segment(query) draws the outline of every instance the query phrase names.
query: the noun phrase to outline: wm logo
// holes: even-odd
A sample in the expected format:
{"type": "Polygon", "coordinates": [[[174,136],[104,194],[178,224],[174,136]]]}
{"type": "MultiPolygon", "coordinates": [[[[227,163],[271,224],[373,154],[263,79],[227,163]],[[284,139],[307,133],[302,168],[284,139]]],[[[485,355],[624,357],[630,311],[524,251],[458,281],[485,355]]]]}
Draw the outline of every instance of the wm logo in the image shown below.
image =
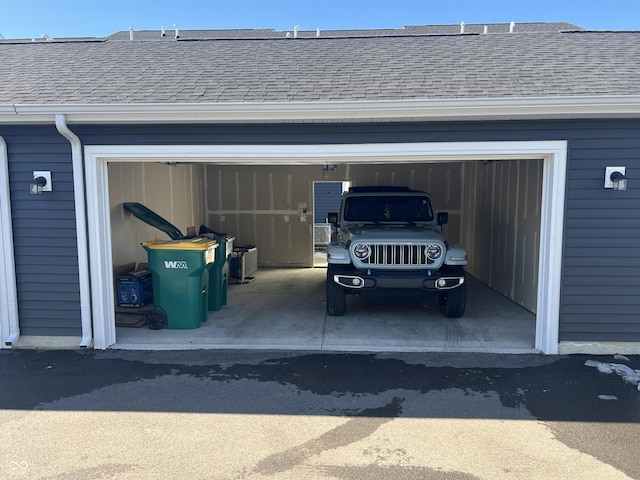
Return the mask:
{"type": "Polygon", "coordinates": [[[188,269],[188,266],[186,261],[165,261],[164,264],[165,264],[165,268],[170,269],[188,269]]]}

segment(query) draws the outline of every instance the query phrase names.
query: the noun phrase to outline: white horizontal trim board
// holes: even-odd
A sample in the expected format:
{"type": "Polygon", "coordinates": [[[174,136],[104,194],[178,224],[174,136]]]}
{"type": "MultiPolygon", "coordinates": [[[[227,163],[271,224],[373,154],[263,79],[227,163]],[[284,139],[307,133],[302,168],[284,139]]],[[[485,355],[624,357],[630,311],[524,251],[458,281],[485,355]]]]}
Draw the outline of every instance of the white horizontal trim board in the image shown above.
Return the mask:
{"type": "Polygon", "coordinates": [[[529,142],[480,142],[319,145],[111,145],[85,147],[85,166],[92,294],[92,308],[95,348],[104,349],[116,343],[115,317],[112,278],[111,241],[107,162],[152,162],[165,161],[247,165],[262,164],[321,164],[327,161],[334,163],[391,163],[444,162],[507,159],[513,160],[530,159],[544,159],[542,203],[542,216],[535,348],[547,354],[557,354],[558,347],[560,291],[567,148],[567,141],[533,141],[529,142]]]}
{"type": "Polygon", "coordinates": [[[334,122],[457,120],[584,118],[614,118],[637,117],[640,112],[640,95],[619,95],[615,96],[561,96],[537,97],[426,99],[313,102],[255,102],[182,104],[178,103],[104,104],[0,104],[0,123],[50,123],[54,115],[66,115],[68,124],[95,123],[109,124],[136,123],[166,124],[171,123],[253,123],[306,122],[313,123],[334,122]]]}
{"type": "Polygon", "coordinates": [[[133,146],[121,145],[89,146],[85,147],[85,155],[110,161],[127,162],[153,161],[166,162],[216,163],[222,165],[240,164],[244,165],[275,164],[290,165],[294,164],[305,165],[323,164],[327,161],[342,161],[346,163],[390,163],[448,162],[461,161],[530,159],[539,159],[549,154],[549,149],[539,144],[567,144],[563,141],[535,142],[514,142],[414,143],[309,145],[137,145],[133,146]]]}

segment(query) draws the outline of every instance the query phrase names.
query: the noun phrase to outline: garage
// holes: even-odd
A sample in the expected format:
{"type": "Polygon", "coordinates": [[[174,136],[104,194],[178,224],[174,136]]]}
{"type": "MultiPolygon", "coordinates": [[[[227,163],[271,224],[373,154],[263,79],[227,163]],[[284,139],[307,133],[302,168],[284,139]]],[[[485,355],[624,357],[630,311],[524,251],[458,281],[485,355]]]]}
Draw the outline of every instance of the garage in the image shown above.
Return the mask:
{"type": "MultiPolygon", "coordinates": [[[[95,226],[110,232],[111,242],[99,242],[113,265],[104,262],[105,271],[111,271],[121,263],[146,261],[140,242],[165,235],[122,211],[121,203],[133,200],[143,202],[176,223],[179,216],[196,228],[201,221],[215,231],[231,233],[238,243],[257,246],[259,267],[251,284],[229,284],[229,302],[220,312],[209,312],[209,320],[196,331],[114,328],[113,315],[104,325],[114,348],[251,348],[359,351],[473,351],[530,352],[537,348],[537,327],[544,326],[537,313],[541,296],[538,289],[540,239],[543,222],[543,178],[553,179],[553,169],[562,164],[562,143],[529,143],[530,152],[509,152],[504,149],[517,146],[508,142],[471,145],[388,144],[309,147],[315,156],[300,160],[300,147],[207,147],[215,158],[187,158],[169,153],[182,147],[156,147],[166,154],[149,156],[149,147],[88,147],[97,178],[108,179],[109,206],[102,217],[110,221],[95,226]],[[356,297],[350,299],[350,310],[342,319],[326,316],[324,304],[324,267],[314,267],[313,183],[322,179],[326,164],[336,165],[334,179],[361,184],[400,184],[431,192],[437,209],[449,211],[450,221],[444,232],[448,241],[465,245],[470,252],[469,310],[461,320],[444,319],[433,305],[382,302],[371,307],[356,297]]],[[[105,304],[114,303],[105,288],[105,304]]],[[[98,183],[95,191],[104,198],[98,183]]]]}
{"type": "Polygon", "coordinates": [[[636,32],[591,32],[565,22],[514,25],[422,26],[386,30],[299,32],[297,37],[274,31],[183,31],[179,37],[162,36],[160,31],[118,32],[105,38],[1,40],[0,45],[10,77],[1,86],[0,123],[0,219],[4,238],[0,282],[0,348],[233,348],[244,343],[272,347],[338,350],[538,351],[545,353],[637,353],[640,337],[638,315],[637,172],[640,132],[637,55],[640,38],[636,32]],[[414,305],[415,324],[396,322],[409,314],[402,303],[369,305],[349,297],[346,317],[329,320],[322,312],[322,265],[316,265],[313,184],[325,180],[367,185],[407,186],[432,193],[436,210],[450,213],[445,236],[469,250],[469,286],[475,289],[460,323],[446,322],[427,305],[414,305]],[[220,331],[201,344],[192,339],[166,339],[177,332],[161,331],[162,343],[149,347],[115,327],[114,270],[127,263],[146,260],[140,242],[163,236],[122,210],[125,201],[144,203],[183,230],[201,225],[234,235],[237,245],[255,245],[259,265],[253,283],[233,287],[220,331]],[[525,325],[483,323],[482,317],[517,318],[517,312],[495,313],[500,300],[526,314],[525,325]],[[247,323],[250,311],[273,312],[268,331],[247,323]],[[315,311],[316,323],[296,320],[315,311]],[[294,288],[315,285],[315,291],[294,292],[294,288]],[[281,305],[289,305],[292,316],[279,314],[281,305]],[[292,281],[302,272],[319,277],[292,281]],[[314,307],[293,302],[308,299],[314,307]]]}

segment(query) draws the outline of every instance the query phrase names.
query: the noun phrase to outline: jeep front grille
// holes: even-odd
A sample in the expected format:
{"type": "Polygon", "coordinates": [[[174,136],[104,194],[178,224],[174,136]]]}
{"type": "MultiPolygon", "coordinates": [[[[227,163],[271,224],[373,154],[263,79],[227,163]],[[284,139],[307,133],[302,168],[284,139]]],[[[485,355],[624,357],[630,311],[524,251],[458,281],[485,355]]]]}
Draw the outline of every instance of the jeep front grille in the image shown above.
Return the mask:
{"type": "Polygon", "coordinates": [[[359,243],[353,246],[354,260],[366,266],[430,266],[439,262],[443,254],[443,249],[441,245],[437,244],[367,244],[359,243]]]}

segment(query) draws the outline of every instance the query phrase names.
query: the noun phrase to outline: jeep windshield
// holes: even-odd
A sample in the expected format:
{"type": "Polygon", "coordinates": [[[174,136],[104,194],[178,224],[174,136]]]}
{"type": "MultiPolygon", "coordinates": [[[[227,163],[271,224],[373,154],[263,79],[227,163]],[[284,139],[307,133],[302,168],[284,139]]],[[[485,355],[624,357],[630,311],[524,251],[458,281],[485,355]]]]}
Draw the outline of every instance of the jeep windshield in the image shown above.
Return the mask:
{"type": "Polygon", "coordinates": [[[430,201],[428,197],[416,195],[387,195],[353,196],[346,199],[344,210],[344,220],[350,222],[371,222],[375,223],[388,222],[404,222],[409,223],[432,222],[434,218],[430,201]]]}

